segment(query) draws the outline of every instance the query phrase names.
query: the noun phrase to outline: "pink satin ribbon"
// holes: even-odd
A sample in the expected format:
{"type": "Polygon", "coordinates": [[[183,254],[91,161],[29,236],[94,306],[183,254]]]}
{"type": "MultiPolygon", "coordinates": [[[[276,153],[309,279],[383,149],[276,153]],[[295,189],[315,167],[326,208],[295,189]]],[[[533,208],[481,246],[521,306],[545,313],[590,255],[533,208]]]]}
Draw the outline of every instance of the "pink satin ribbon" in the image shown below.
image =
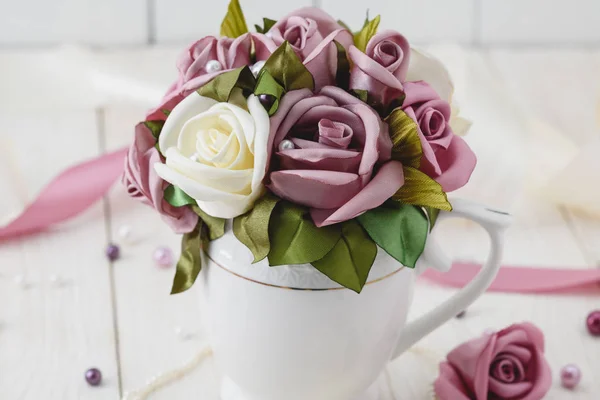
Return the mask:
{"type": "MultiPolygon", "coordinates": [[[[522,293],[570,293],[593,287],[600,293],[600,269],[576,269],[560,268],[562,269],[518,266],[503,266],[487,291],[522,293]]],[[[461,288],[470,282],[481,269],[481,264],[455,262],[450,270],[445,273],[430,269],[423,274],[424,278],[430,281],[444,286],[461,288]]]]}
{"type": "Polygon", "coordinates": [[[0,228],[0,241],[25,234],[43,230],[48,227],[66,220],[75,216],[87,209],[105,195],[112,185],[123,172],[124,166],[124,159],[128,150],[124,148],[76,165],[67,169],[55,178],[44,188],[36,199],[15,219],[6,226],[0,228]]]}
{"type": "MultiPolygon", "coordinates": [[[[23,213],[6,226],[0,228],[0,241],[43,230],[73,217],[86,210],[105,195],[123,171],[127,149],[121,149],[71,167],[61,173],[42,190],[37,199],[26,208],[23,213]]],[[[600,269],[557,269],[530,267],[503,266],[488,290],[501,292],[534,293],[576,292],[587,287],[597,287],[600,282],[600,269]]],[[[477,264],[456,262],[448,273],[443,273],[433,270],[428,270],[423,275],[425,279],[444,286],[461,288],[470,282],[482,267],[477,264]]]]}

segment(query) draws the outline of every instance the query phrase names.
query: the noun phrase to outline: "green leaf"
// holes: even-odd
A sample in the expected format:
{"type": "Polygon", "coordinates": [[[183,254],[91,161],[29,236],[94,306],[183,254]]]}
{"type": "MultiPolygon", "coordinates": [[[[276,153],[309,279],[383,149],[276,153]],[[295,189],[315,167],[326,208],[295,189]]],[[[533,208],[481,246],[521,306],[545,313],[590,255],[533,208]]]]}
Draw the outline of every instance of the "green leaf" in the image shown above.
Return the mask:
{"type": "Polygon", "coordinates": [[[336,82],[337,86],[347,91],[349,87],[350,71],[350,62],[348,58],[347,53],[344,47],[338,42],[334,40],[337,50],[337,65],[336,82]]]}
{"type": "Polygon", "coordinates": [[[267,32],[275,25],[277,21],[267,18],[263,18],[263,27],[259,27],[261,26],[255,24],[256,31],[259,33],[263,33],[263,34],[267,32]]]}
{"type": "Polygon", "coordinates": [[[279,105],[280,100],[283,95],[285,91],[283,87],[279,84],[267,70],[263,68],[260,73],[258,77],[257,83],[254,92],[254,94],[258,96],[262,94],[266,94],[271,96],[275,99],[273,103],[267,112],[271,116],[276,113],[279,105]]]}
{"type": "Polygon", "coordinates": [[[345,287],[354,291],[360,293],[366,282],[377,253],[377,246],[360,225],[354,220],[350,220],[341,224],[342,235],[336,244],[326,256],[319,260],[311,263],[314,267],[334,281],[345,287]]]}
{"type": "Polygon", "coordinates": [[[368,92],[367,90],[361,89],[352,89],[351,92],[353,95],[363,102],[368,104],[368,98],[369,100],[368,92]]]}
{"type": "Polygon", "coordinates": [[[356,33],[354,36],[354,44],[360,51],[365,52],[366,50],[367,44],[372,37],[376,34],[378,27],[380,23],[380,16],[375,17],[373,20],[369,21],[367,13],[367,18],[363,27],[360,32],[356,33]]]}
{"type": "Polygon", "coordinates": [[[191,197],[184,192],[180,188],[173,185],[168,185],[164,191],[164,199],[171,205],[175,207],[181,207],[189,205],[195,205],[196,201],[191,197]]]}
{"type": "Polygon", "coordinates": [[[182,238],[181,251],[181,255],[176,267],[176,272],[172,287],[171,294],[175,294],[183,292],[189,289],[194,283],[201,270],[202,265],[201,260],[201,253],[203,248],[202,231],[202,222],[199,223],[195,230],[189,233],[184,234],[182,238]]]}
{"type": "Polygon", "coordinates": [[[314,90],[314,80],[311,74],[294,51],[289,42],[285,41],[282,45],[275,50],[267,60],[263,68],[268,71],[275,80],[287,91],[305,88],[309,88],[310,90],[314,90]]]}
{"type": "Polygon", "coordinates": [[[192,206],[192,210],[198,215],[203,222],[208,232],[208,239],[212,241],[219,238],[223,236],[225,232],[225,226],[226,220],[221,218],[211,216],[202,210],[196,204],[192,206]]]}
{"type": "Polygon", "coordinates": [[[269,229],[269,221],[274,208],[281,199],[271,194],[267,194],[256,202],[253,209],[243,215],[236,217],[233,221],[233,231],[236,238],[246,246],[251,251],[254,256],[254,263],[261,261],[268,255],[270,250],[269,229]]]}
{"type": "Polygon", "coordinates": [[[171,111],[166,109],[163,109],[161,110],[163,114],[167,117],[170,115],[171,111]]]}
{"type": "Polygon", "coordinates": [[[204,86],[197,90],[199,95],[211,98],[219,102],[227,102],[230,98],[232,93],[235,88],[239,88],[243,90],[251,92],[254,88],[256,81],[249,67],[248,66],[244,66],[218,75],[204,86]]]}
{"type": "Polygon", "coordinates": [[[427,237],[428,227],[427,217],[417,207],[392,201],[374,209],[368,211],[357,218],[373,240],[391,256],[407,267],[414,268],[417,261],[424,249],[427,237]]]}
{"type": "Polygon", "coordinates": [[[165,122],[164,120],[151,120],[149,121],[145,121],[144,124],[151,132],[155,139],[159,140],[158,139],[165,122]]]}
{"type": "Polygon", "coordinates": [[[396,160],[401,161],[403,165],[419,169],[422,156],[422,147],[418,132],[418,126],[416,122],[400,109],[395,109],[386,120],[389,126],[389,133],[391,137],[393,145],[392,150],[392,158],[396,160]]]}
{"type": "Polygon", "coordinates": [[[447,196],[439,183],[424,173],[412,167],[403,167],[405,184],[393,195],[392,199],[405,203],[425,207],[430,207],[451,212],[452,207],[448,200],[447,196]]]}
{"type": "Polygon", "coordinates": [[[280,202],[272,213],[269,225],[270,250],[268,256],[270,266],[294,264],[302,264],[314,262],[324,257],[334,246],[339,240],[341,233],[339,226],[329,226],[317,228],[314,224],[307,209],[287,202],[280,202]]]}
{"type": "Polygon", "coordinates": [[[220,34],[227,37],[232,38],[236,38],[248,32],[248,30],[243,12],[240,5],[239,0],[232,0],[229,4],[227,13],[222,21],[220,34]]]}
{"type": "Polygon", "coordinates": [[[427,214],[429,221],[429,230],[431,231],[434,227],[437,221],[440,211],[439,209],[431,207],[424,207],[424,209],[427,214]]]}

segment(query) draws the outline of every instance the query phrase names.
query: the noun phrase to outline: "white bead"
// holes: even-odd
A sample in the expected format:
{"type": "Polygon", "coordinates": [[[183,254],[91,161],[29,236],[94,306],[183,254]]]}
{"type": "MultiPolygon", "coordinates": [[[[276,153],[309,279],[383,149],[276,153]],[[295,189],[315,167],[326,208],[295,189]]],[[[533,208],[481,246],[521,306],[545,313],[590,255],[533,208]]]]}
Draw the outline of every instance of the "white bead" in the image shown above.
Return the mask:
{"type": "Polygon", "coordinates": [[[280,151],[288,150],[296,148],[293,142],[289,140],[286,139],[281,141],[278,147],[280,151]]]}
{"type": "Polygon", "coordinates": [[[209,61],[208,61],[205,67],[206,72],[209,73],[214,73],[219,71],[222,70],[222,66],[219,61],[215,60],[211,60],[209,61]]]}
{"type": "Polygon", "coordinates": [[[127,242],[131,240],[131,236],[132,230],[130,226],[128,225],[123,225],[119,227],[117,234],[120,240],[127,242]]]}
{"type": "Polygon", "coordinates": [[[265,65],[266,61],[258,61],[250,67],[252,74],[253,72],[254,77],[257,77],[260,71],[263,67],[265,65]]]}

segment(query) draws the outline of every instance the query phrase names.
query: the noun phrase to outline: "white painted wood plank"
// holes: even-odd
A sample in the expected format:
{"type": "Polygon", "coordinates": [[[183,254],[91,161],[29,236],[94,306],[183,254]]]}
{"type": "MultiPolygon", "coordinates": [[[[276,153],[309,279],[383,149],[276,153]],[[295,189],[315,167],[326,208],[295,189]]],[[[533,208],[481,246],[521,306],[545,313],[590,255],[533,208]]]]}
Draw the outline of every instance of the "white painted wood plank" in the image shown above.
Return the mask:
{"type": "Polygon", "coordinates": [[[570,44],[598,44],[600,40],[600,31],[597,27],[600,22],[600,3],[595,0],[552,1],[540,0],[505,0],[501,1],[481,1],[480,31],[481,35],[479,41],[484,44],[543,44],[552,46],[570,44]]]}
{"type": "MultiPolygon", "coordinates": [[[[104,256],[106,241],[102,204],[97,204],[88,211],[71,221],[44,233],[0,243],[0,371],[0,392],[3,399],[37,400],[118,399],[118,378],[110,289],[109,265],[104,256]],[[85,370],[93,366],[100,368],[104,375],[104,384],[97,388],[88,387],[84,378],[85,370]],[[22,288],[14,283],[14,276],[25,276],[26,287],[22,288]],[[52,283],[52,276],[58,277],[58,283],[52,283]]],[[[94,111],[38,112],[3,112],[0,140],[6,145],[0,146],[0,159],[7,162],[6,151],[12,155],[10,169],[15,180],[0,180],[0,194],[14,193],[17,187],[26,200],[30,200],[50,178],[66,166],[99,154],[96,120],[94,111]]]]}
{"type": "Polygon", "coordinates": [[[353,30],[358,31],[363,25],[367,9],[372,19],[376,15],[381,15],[381,28],[394,29],[405,35],[410,42],[419,43],[439,42],[462,43],[470,43],[473,39],[475,0],[456,0],[452,1],[426,0],[399,0],[395,1],[377,0],[372,0],[367,3],[355,3],[342,0],[322,0],[322,7],[336,19],[340,19],[347,23],[353,30]]]}
{"type": "Polygon", "coordinates": [[[2,0],[0,5],[4,12],[0,13],[0,44],[13,46],[24,45],[41,45],[67,43],[102,45],[141,44],[145,43],[147,38],[147,25],[146,0],[130,0],[126,1],[114,0],[97,1],[93,0],[57,0],[53,1],[39,0],[14,1],[2,0]]]}
{"type": "MultiPolygon", "coordinates": [[[[156,29],[156,39],[158,43],[172,43],[177,42],[190,43],[207,35],[219,35],[221,23],[227,11],[228,0],[216,0],[211,2],[209,7],[206,2],[183,0],[156,0],[155,24],[156,29]]],[[[258,1],[242,0],[241,5],[245,15],[249,29],[254,30],[254,24],[262,24],[262,18],[278,19],[298,8],[312,5],[311,0],[302,0],[291,3],[287,1],[267,0],[258,1]]]]}

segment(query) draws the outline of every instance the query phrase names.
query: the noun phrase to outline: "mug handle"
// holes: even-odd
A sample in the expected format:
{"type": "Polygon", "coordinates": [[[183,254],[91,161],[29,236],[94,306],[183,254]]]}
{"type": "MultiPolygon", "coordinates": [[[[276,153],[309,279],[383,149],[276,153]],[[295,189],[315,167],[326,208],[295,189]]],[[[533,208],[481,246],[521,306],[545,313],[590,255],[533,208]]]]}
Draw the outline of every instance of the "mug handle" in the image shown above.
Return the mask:
{"type": "MultiPolygon", "coordinates": [[[[511,216],[507,213],[491,209],[476,203],[460,199],[451,200],[453,212],[440,212],[438,222],[451,218],[465,218],[476,222],[484,228],[490,236],[491,242],[490,250],[485,264],[471,282],[443,303],[424,315],[409,323],[403,330],[393,354],[392,359],[396,358],[422,338],[464,310],[483,294],[493,281],[499,269],[504,245],[504,232],[511,222],[511,216]]],[[[442,272],[448,272],[453,262],[442,250],[433,237],[429,237],[425,249],[420,258],[420,262],[416,269],[418,275],[430,266],[442,272]]]]}

